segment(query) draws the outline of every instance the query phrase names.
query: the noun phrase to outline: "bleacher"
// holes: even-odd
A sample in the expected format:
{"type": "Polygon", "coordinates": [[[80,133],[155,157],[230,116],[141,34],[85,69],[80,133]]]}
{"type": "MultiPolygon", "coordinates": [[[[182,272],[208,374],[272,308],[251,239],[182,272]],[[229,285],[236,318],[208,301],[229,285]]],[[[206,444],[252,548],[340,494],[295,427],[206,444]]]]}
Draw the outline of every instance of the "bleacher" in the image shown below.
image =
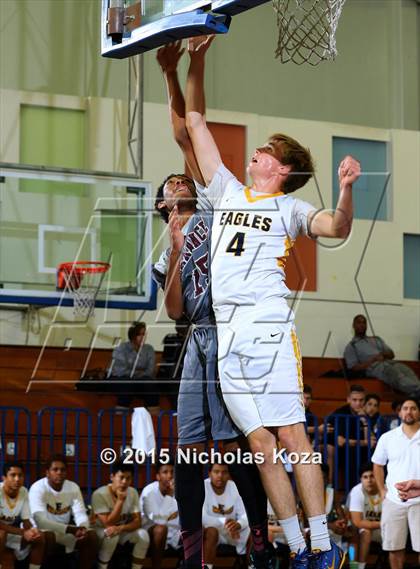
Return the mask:
{"type": "MultiPolygon", "coordinates": [[[[80,379],[94,370],[105,370],[111,361],[111,350],[105,349],[92,350],[81,348],[64,349],[53,347],[42,349],[38,346],[0,346],[0,379],[2,404],[15,405],[22,405],[31,411],[36,411],[43,407],[52,405],[66,407],[86,407],[93,411],[115,405],[115,397],[101,390],[99,382],[97,391],[88,393],[76,391],[75,386],[80,379]]],[[[304,382],[312,386],[313,390],[312,412],[322,418],[344,403],[348,394],[349,384],[356,383],[363,385],[367,392],[377,393],[382,399],[381,410],[384,414],[391,413],[391,403],[395,397],[395,393],[381,381],[374,379],[345,379],[342,375],[322,377],[325,373],[343,370],[343,361],[338,358],[303,357],[303,372],[304,382]]],[[[420,374],[420,362],[410,362],[405,362],[420,374]]],[[[164,396],[161,400],[161,409],[169,410],[168,401],[164,396]]],[[[157,365],[159,365],[161,353],[157,352],[157,365]]]]}
{"type": "MultiPolygon", "coordinates": [[[[58,348],[41,348],[37,346],[1,346],[0,351],[0,425],[1,433],[0,463],[17,457],[27,465],[27,485],[43,474],[43,460],[53,452],[73,452],[75,456],[69,456],[69,478],[78,481],[89,501],[92,489],[107,482],[110,468],[100,464],[99,453],[101,448],[109,447],[117,450],[131,443],[131,424],[129,412],[115,412],[116,396],[104,392],[99,381],[95,392],[76,391],[76,384],[84,376],[92,375],[93,370],[105,370],[111,361],[111,350],[101,349],[90,350],[79,348],[64,349],[58,348]]],[[[342,375],[343,363],[339,358],[320,358],[308,357],[303,359],[304,383],[311,385],[313,392],[312,412],[321,420],[345,402],[351,383],[362,384],[367,392],[377,393],[382,399],[381,414],[391,414],[391,403],[398,395],[378,379],[347,379],[342,375]]],[[[159,447],[173,449],[176,441],[176,419],[170,409],[169,399],[160,397],[161,414],[153,418],[159,447]]],[[[135,486],[140,489],[155,476],[153,466],[150,462],[143,466],[136,467],[135,486]]],[[[405,362],[419,374],[420,362],[405,362]]],[[[142,401],[140,397],[134,403],[141,405],[142,401]]],[[[158,366],[161,354],[157,353],[158,366]]],[[[221,559],[218,567],[224,566],[221,559]]]]}

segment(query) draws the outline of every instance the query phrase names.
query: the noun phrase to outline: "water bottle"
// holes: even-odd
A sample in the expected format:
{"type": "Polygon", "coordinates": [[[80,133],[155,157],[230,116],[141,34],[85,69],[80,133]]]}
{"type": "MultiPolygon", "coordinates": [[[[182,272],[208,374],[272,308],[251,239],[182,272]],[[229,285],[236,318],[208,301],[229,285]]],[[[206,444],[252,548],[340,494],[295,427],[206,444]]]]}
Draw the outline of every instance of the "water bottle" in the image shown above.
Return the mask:
{"type": "Polygon", "coordinates": [[[355,561],[355,546],[353,545],[349,545],[348,551],[349,565],[349,569],[358,569],[358,563],[359,562],[355,561]]]}

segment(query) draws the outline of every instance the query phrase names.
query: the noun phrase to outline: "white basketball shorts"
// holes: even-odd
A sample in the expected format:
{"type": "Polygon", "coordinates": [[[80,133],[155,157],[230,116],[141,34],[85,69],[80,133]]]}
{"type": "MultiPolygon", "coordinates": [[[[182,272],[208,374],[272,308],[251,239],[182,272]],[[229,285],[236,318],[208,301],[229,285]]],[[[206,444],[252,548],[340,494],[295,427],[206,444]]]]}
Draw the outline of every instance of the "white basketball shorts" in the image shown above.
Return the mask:
{"type": "Polygon", "coordinates": [[[259,317],[255,310],[238,309],[227,321],[219,321],[217,326],[219,349],[218,357],[220,381],[224,399],[232,419],[246,436],[260,427],[278,427],[305,422],[305,414],[303,402],[303,383],[301,354],[293,320],[286,321],[290,311],[284,314],[283,322],[273,309],[271,318],[266,309],[259,317]]]}

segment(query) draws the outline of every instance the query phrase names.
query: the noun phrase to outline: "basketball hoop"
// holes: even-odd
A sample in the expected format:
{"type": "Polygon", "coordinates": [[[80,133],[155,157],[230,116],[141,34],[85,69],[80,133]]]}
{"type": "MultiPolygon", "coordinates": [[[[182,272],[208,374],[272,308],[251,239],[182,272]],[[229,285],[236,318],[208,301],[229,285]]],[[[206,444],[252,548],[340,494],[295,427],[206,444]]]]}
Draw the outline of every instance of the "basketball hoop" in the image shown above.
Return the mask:
{"type": "Polygon", "coordinates": [[[276,56],[283,63],[291,61],[299,65],[307,62],[314,66],[324,60],[334,60],[337,52],[335,35],[345,0],[273,0],[274,9],[277,13],[277,22],[279,30],[279,36],[276,56]]]}
{"type": "Polygon", "coordinates": [[[88,317],[92,315],[96,298],[101,286],[104,275],[110,267],[110,263],[93,261],[77,261],[63,263],[58,266],[57,273],[57,289],[69,292],[73,298],[73,309],[76,316],[88,317]]]}

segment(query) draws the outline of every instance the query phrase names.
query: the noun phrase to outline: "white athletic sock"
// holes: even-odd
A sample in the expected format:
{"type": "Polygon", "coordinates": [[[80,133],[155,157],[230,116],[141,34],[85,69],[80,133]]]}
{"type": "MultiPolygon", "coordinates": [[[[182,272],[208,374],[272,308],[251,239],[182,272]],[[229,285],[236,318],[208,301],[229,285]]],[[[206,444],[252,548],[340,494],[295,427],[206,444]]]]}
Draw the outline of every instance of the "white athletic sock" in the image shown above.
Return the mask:
{"type": "Polygon", "coordinates": [[[283,530],[288,544],[290,548],[293,553],[297,553],[305,548],[306,544],[300,528],[299,521],[297,515],[291,517],[280,521],[281,526],[283,530]]]}
{"type": "Polygon", "coordinates": [[[103,563],[105,562],[98,561],[98,569],[108,569],[108,563],[103,563]]]}
{"type": "Polygon", "coordinates": [[[365,569],[366,563],[367,562],[358,562],[358,569],[365,569]]]}
{"type": "Polygon", "coordinates": [[[140,563],[133,562],[132,565],[132,569],[142,569],[143,565],[144,564],[138,564],[140,563]]]}
{"type": "Polygon", "coordinates": [[[213,569],[213,564],[209,564],[207,563],[206,565],[208,569],[213,569]]]}
{"type": "Polygon", "coordinates": [[[328,525],[326,515],[322,514],[314,517],[309,517],[308,520],[310,528],[311,544],[311,549],[313,550],[317,549],[323,551],[327,551],[331,549],[331,544],[328,529],[328,525]]]}

